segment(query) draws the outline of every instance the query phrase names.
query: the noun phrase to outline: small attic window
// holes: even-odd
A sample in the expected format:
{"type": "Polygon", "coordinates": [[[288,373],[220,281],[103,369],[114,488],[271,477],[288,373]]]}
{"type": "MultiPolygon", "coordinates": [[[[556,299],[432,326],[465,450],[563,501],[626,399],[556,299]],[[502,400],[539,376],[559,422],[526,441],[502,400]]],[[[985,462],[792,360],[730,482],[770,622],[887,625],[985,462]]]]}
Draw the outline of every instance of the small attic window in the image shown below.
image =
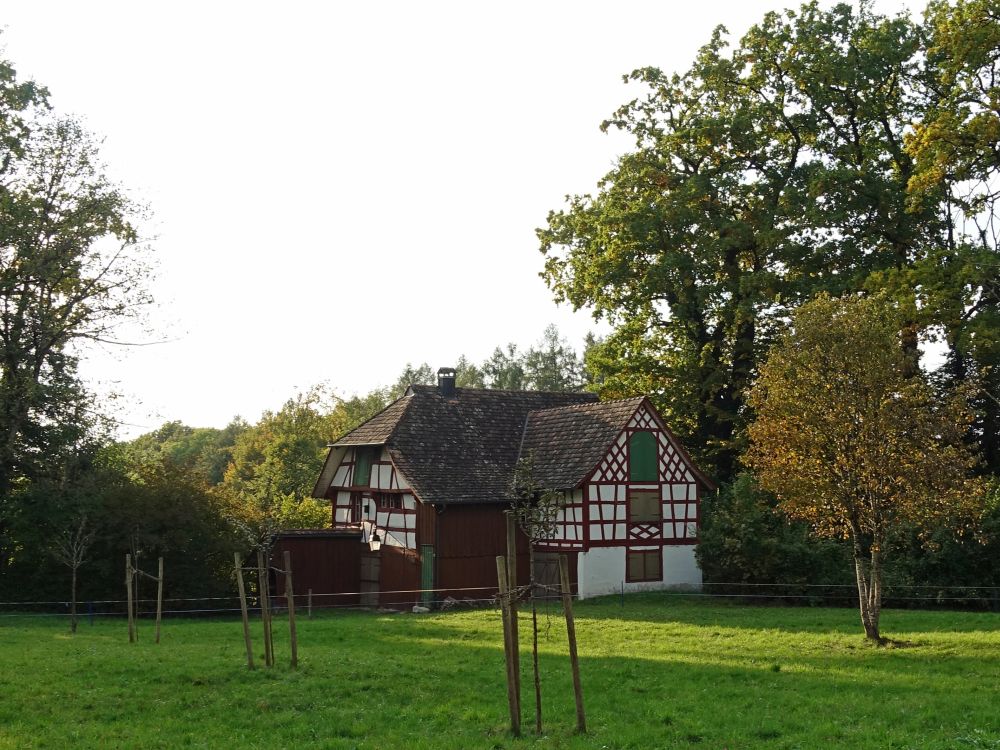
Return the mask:
{"type": "Polygon", "coordinates": [[[656,437],[649,431],[638,431],[631,434],[629,441],[629,482],[658,482],[657,461],[657,454],[656,437]]]}
{"type": "Polygon", "coordinates": [[[354,473],[352,483],[353,486],[362,486],[366,487],[370,486],[371,474],[371,468],[377,456],[378,446],[363,446],[355,448],[354,473]]]}

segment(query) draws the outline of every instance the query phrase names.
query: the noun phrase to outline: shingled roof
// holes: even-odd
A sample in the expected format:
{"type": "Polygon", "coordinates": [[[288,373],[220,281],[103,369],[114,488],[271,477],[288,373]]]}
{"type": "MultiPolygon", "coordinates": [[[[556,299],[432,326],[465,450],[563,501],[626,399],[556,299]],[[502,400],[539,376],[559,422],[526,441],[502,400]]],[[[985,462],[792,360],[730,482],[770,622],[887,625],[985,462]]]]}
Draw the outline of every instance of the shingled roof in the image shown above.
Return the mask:
{"type": "Polygon", "coordinates": [[[538,410],[597,401],[594,394],[489,390],[457,388],[454,398],[442,397],[435,386],[413,385],[405,395],[373,418],[335,442],[334,447],[369,444],[385,444],[397,468],[402,472],[422,501],[433,504],[498,502],[507,499],[528,413],[538,410]]]}
{"type": "Polygon", "coordinates": [[[576,404],[563,407],[532,411],[528,415],[520,455],[531,460],[533,481],[539,486],[552,489],[567,489],[576,487],[597,464],[645,399],[641,396],[629,399],[597,403],[576,404]]]}
{"type": "Polygon", "coordinates": [[[364,445],[385,445],[393,461],[423,502],[433,504],[499,503],[509,499],[514,470],[520,456],[531,457],[533,479],[538,485],[554,489],[575,488],[595,466],[645,399],[641,397],[600,403],[595,394],[492,390],[457,388],[453,397],[442,396],[436,386],[414,385],[399,399],[371,419],[331,444],[333,449],[364,445]]]}
{"type": "Polygon", "coordinates": [[[338,446],[379,445],[386,443],[401,420],[413,399],[404,397],[393,402],[380,412],[336,441],[333,445],[338,446]]]}

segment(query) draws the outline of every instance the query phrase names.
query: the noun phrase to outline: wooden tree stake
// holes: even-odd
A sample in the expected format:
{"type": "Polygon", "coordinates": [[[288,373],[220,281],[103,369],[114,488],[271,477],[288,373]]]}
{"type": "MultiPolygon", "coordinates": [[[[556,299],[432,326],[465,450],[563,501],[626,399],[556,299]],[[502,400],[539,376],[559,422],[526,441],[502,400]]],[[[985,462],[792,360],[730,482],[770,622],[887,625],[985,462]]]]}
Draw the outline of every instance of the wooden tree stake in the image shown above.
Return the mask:
{"type": "Polygon", "coordinates": [[[515,693],[516,687],[513,666],[512,646],[510,632],[509,601],[509,592],[506,573],[506,562],[504,556],[497,556],[496,561],[502,616],[504,639],[507,685],[508,698],[512,735],[521,736],[520,717],[515,693]]]}
{"type": "Polygon", "coordinates": [[[273,601],[271,596],[270,581],[270,557],[268,554],[265,558],[264,572],[265,574],[264,584],[267,619],[267,624],[266,635],[269,647],[270,657],[270,666],[275,666],[275,653],[273,635],[273,601]]]}
{"type": "Polygon", "coordinates": [[[269,606],[269,593],[267,579],[267,569],[265,565],[264,555],[262,550],[258,550],[257,554],[258,568],[258,589],[261,611],[265,657],[265,666],[269,667],[273,666],[273,662],[272,645],[270,637],[269,606]]]}
{"type": "Polygon", "coordinates": [[[521,683],[520,662],[519,631],[517,598],[517,577],[516,520],[511,512],[506,515],[507,530],[507,562],[508,588],[511,593],[509,600],[509,613],[512,653],[515,682],[515,697],[519,718],[521,714],[521,683]]]}
{"type": "Polygon", "coordinates": [[[283,554],[283,561],[285,573],[285,590],[288,610],[291,656],[291,668],[297,668],[297,640],[293,583],[290,550],[285,550],[283,554]]]}
{"type": "Polygon", "coordinates": [[[580,678],[571,590],[567,556],[559,555],[559,564],[562,599],[566,623],[576,706],[577,722],[577,732],[586,733],[586,723],[581,683],[580,678]]]}
{"type": "Polygon", "coordinates": [[[127,552],[125,566],[125,580],[127,595],[127,611],[128,631],[129,643],[135,642],[136,638],[133,604],[133,571],[132,567],[131,554],[127,552]]]}
{"type": "Polygon", "coordinates": [[[164,573],[164,561],[161,555],[158,562],[158,573],[157,604],[155,631],[155,643],[160,644],[163,593],[164,573]]]}
{"type": "Polygon", "coordinates": [[[234,553],[235,569],[241,608],[244,637],[247,655],[247,664],[249,669],[254,669],[252,645],[250,633],[248,612],[242,566],[242,561],[239,553],[234,553]]]}

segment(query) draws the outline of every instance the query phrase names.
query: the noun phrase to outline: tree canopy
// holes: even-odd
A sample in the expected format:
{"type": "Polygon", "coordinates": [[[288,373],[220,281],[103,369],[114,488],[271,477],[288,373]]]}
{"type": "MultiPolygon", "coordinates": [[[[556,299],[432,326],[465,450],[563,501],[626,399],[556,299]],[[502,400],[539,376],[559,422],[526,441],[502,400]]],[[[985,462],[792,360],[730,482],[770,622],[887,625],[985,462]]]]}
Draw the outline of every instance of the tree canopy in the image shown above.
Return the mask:
{"type": "Polygon", "coordinates": [[[590,356],[600,370],[600,391],[612,397],[648,391],[693,450],[724,480],[736,473],[750,413],[745,400],[764,353],[782,330],[792,309],[822,292],[887,291],[899,302],[910,371],[915,370],[919,328],[945,324],[983,291],[986,278],[968,273],[967,250],[947,216],[947,195],[940,185],[925,182],[922,201],[907,200],[907,190],[918,171],[918,158],[905,140],[911,123],[928,117],[931,105],[925,29],[905,16],[879,16],[868,2],[824,8],[814,1],[794,11],[771,13],[733,44],[720,26],[686,72],[672,75],[650,66],[625,76],[643,90],[601,126],[631,133],[635,145],[598,184],[597,193],[570,197],[567,208],[551,212],[539,235],[545,259],[544,275],[557,297],[608,319],[616,329],[590,356]],[[929,270],[940,267],[945,250],[952,254],[951,266],[967,270],[948,285],[933,282],[929,270]]]}
{"type": "Polygon", "coordinates": [[[106,440],[103,410],[78,378],[78,360],[88,343],[119,343],[115,333],[123,322],[138,319],[148,302],[149,247],[141,241],[137,227],[142,210],[109,178],[100,158],[97,140],[74,119],[56,116],[49,108],[46,90],[32,82],[19,81],[11,64],[0,59],[0,570],[25,546],[12,530],[41,487],[68,486],[81,455],[91,455],[96,443],[106,440]]]}

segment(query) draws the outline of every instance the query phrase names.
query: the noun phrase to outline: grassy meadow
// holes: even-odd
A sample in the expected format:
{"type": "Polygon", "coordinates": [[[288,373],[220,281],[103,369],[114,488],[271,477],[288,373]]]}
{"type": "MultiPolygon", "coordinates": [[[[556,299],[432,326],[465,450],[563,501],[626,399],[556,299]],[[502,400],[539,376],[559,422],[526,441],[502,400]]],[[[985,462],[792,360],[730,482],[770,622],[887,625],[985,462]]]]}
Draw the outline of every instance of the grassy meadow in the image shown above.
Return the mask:
{"type": "MultiPolygon", "coordinates": [[[[239,619],[165,620],[161,645],[153,644],[152,622],[141,621],[138,643],[129,645],[123,619],[99,619],[70,637],[64,618],[0,616],[0,748],[657,748],[1000,748],[1000,614],[886,611],[883,632],[906,645],[876,650],[864,643],[856,613],[851,609],[756,607],[651,594],[578,603],[577,624],[589,733],[577,737],[564,624],[558,607],[542,607],[540,640],[545,734],[534,736],[528,653],[523,657],[525,736],[516,740],[508,734],[500,618],[494,609],[420,615],[328,610],[298,621],[300,669],[289,669],[286,621],[275,619],[276,668],[247,671],[239,619]]],[[[531,635],[522,617],[522,647],[531,635]]],[[[263,661],[257,624],[254,648],[263,661]]]]}

